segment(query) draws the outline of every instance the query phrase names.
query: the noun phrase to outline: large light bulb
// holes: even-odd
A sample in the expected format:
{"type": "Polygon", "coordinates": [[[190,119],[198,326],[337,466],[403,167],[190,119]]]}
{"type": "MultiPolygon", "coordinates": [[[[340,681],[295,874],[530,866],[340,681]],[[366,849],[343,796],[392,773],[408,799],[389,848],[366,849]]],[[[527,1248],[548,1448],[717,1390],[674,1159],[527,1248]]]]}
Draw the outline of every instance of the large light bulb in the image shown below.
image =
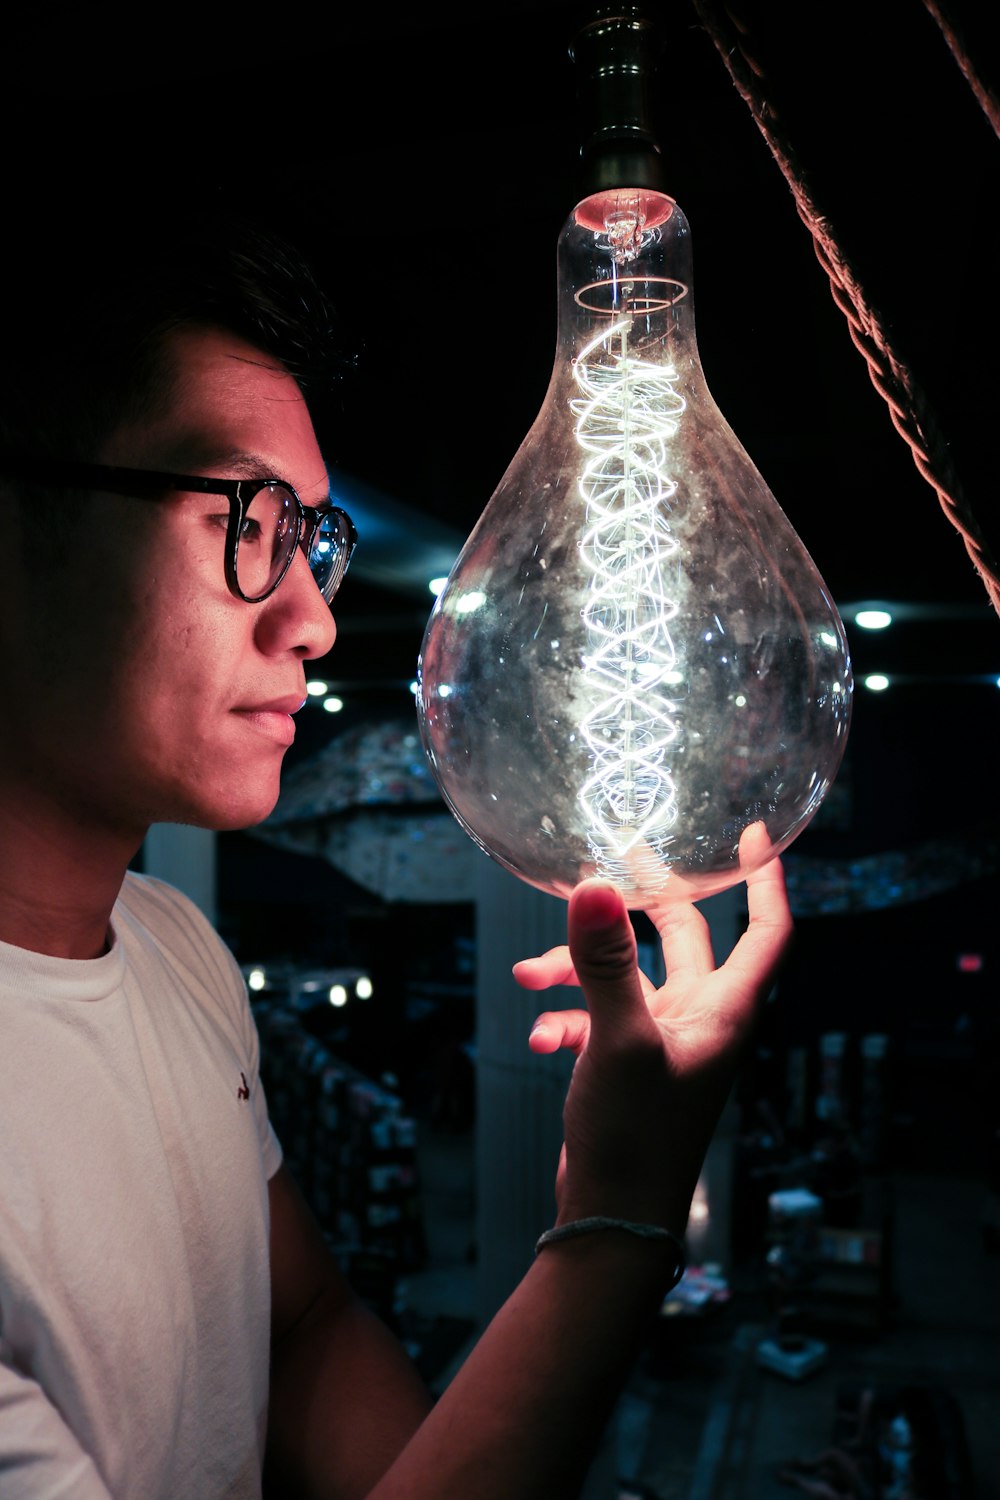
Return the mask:
{"type": "Polygon", "coordinates": [[[429,619],[420,658],[418,712],[424,744],[443,795],[462,826],[495,859],[532,885],[565,897],[583,876],[613,878],[634,908],[717,893],[784,848],[809,822],[839,768],[849,722],[853,679],[842,622],[815,565],[707,390],[697,351],[693,318],[688,224],[674,202],[662,192],[644,188],[601,190],[577,205],[559,242],[559,331],[554,371],[541,411],[456,563],[429,619]]]}

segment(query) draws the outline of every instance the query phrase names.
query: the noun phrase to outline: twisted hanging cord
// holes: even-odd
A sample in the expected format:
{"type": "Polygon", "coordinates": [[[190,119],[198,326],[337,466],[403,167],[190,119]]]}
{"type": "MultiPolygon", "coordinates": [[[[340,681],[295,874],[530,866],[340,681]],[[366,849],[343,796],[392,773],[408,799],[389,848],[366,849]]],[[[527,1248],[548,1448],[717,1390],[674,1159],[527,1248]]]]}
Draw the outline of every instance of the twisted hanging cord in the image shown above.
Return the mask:
{"type": "Polygon", "coordinates": [[[699,19],[711,38],[792,191],[798,213],[812,236],[815,252],[830,281],[833,298],[847,320],[852,340],[866,361],[872,382],[887,404],[893,425],[910,447],[917,469],[936,493],[947,518],[962,536],[967,552],[982,579],[994,608],[1000,613],[1000,573],[963,493],[945,441],[912,373],[894,349],[877,312],[870,306],[859,280],[837,239],[832,224],[814,200],[803,168],[785,134],[776,109],[764,88],[766,72],[751,50],[748,28],[734,13],[734,7],[717,0],[691,0],[699,19]]]}
{"type": "Polygon", "coordinates": [[[996,134],[1000,138],[1000,99],[995,91],[985,79],[977,67],[965,38],[949,7],[938,0],[924,0],[926,8],[937,24],[958,66],[996,134]]]}

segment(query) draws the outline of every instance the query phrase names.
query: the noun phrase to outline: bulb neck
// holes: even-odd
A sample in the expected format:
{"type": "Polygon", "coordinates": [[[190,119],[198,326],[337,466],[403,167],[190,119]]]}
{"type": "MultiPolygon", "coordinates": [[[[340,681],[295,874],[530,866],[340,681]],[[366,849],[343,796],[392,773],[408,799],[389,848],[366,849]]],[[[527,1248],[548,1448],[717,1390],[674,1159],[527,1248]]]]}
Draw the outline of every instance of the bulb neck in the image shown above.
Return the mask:
{"type": "Polygon", "coordinates": [[[596,7],[592,19],[577,32],[569,51],[577,66],[582,135],[581,196],[624,186],[664,191],[665,176],[653,125],[652,84],[664,41],[658,25],[637,6],[603,4],[596,7]]]}

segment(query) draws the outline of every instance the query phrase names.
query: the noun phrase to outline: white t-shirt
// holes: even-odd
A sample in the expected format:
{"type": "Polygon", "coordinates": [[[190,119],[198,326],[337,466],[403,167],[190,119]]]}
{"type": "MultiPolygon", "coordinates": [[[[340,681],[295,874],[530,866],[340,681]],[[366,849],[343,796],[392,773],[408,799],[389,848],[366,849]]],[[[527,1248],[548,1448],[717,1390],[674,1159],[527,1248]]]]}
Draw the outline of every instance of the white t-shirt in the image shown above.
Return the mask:
{"type": "Polygon", "coordinates": [[[267,1181],[282,1160],[258,1079],[258,1041],[238,966],[207,922],[183,895],[157,881],[129,874],[114,910],[112,950],[94,961],[63,960],[0,945],[0,1496],[7,1500],[242,1500],[259,1495],[268,1390],[269,1282],[267,1181]]]}

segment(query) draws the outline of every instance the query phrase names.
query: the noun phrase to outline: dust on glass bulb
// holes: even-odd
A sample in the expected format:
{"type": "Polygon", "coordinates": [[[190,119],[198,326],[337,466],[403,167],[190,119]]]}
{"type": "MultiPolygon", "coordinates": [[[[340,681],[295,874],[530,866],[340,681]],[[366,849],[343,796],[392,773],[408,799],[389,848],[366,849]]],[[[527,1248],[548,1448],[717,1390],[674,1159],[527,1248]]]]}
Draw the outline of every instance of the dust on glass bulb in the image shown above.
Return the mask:
{"type": "Polygon", "coordinates": [[[723,890],[788,845],[815,813],[839,766],[849,724],[852,678],[843,626],[815,565],[707,391],[697,352],[692,308],[688,226],[671,198],[638,189],[598,193],[577,206],[559,241],[560,316],[555,366],[542,410],[465,547],[433,609],[420,657],[418,712],[424,744],[444,797],[466,831],[495,859],[533,885],[566,897],[578,880],[594,873],[616,881],[632,906],[653,906],[723,890]]]}

